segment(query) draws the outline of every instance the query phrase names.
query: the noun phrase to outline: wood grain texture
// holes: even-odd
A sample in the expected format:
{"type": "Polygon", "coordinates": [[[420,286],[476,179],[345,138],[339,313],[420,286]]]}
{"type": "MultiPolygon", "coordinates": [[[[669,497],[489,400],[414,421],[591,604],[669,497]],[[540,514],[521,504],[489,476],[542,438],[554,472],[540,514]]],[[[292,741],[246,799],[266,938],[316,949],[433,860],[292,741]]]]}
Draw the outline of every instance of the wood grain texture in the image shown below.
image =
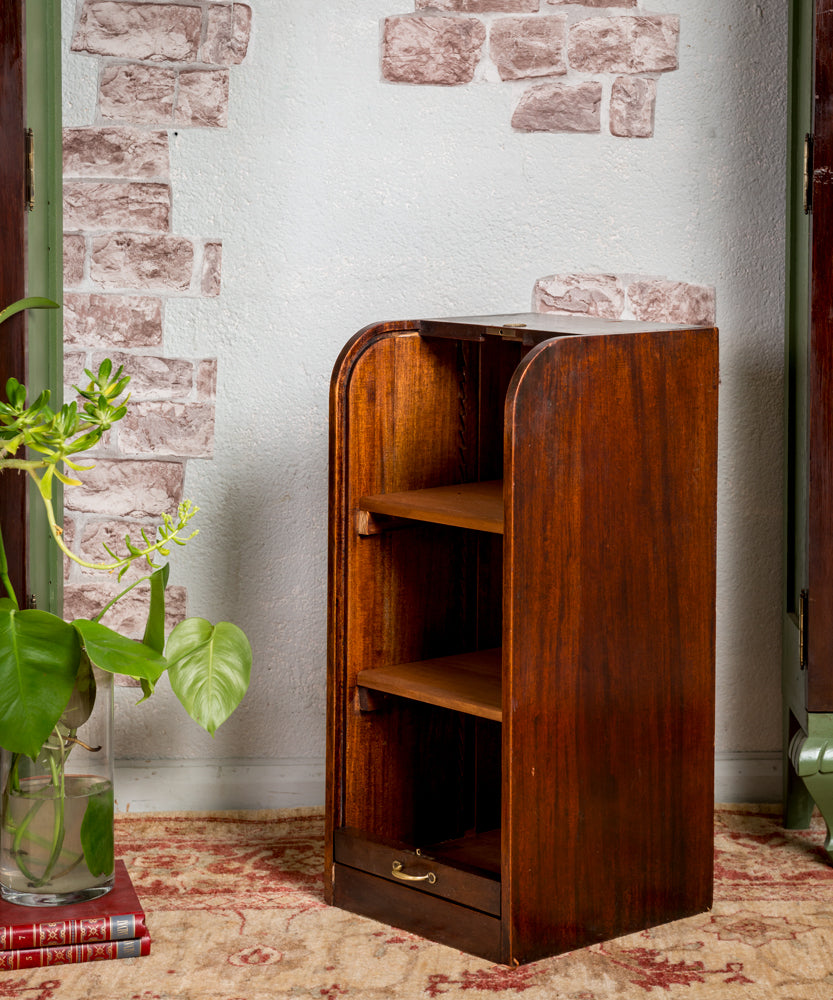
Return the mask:
{"type": "Polygon", "coordinates": [[[811,242],[811,295],[809,387],[809,466],[808,509],[809,560],[808,571],[810,641],[808,645],[807,692],[807,711],[823,713],[833,711],[833,602],[833,538],[830,531],[830,516],[833,509],[833,254],[830,249],[833,238],[833,11],[829,4],[816,0],[815,41],[814,123],[811,242]]]}
{"type": "Polygon", "coordinates": [[[501,682],[501,649],[493,649],[360,671],[357,677],[358,684],[376,691],[423,702],[498,722],[502,719],[501,682]]]}
{"type": "Polygon", "coordinates": [[[717,355],[715,333],[666,333],[549,340],[530,354],[519,369],[507,400],[504,656],[503,829],[504,954],[523,962],[704,910],[710,905],[712,877],[715,535],[717,355]],[[541,405],[557,398],[557,409],[541,405]]]}
{"type": "Polygon", "coordinates": [[[467,483],[419,490],[389,493],[359,498],[359,509],[373,513],[436,523],[499,534],[503,534],[503,505],[502,480],[467,483]]]}
{"type": "MultiPolygon", "coordinates": [[[[25,218],[24,203],[25,189],[23,4],[18,0],[0,0],[0,231],[2,235],[2,265],[0,269],[0,309],[25,295],[25,218]]],[[[25,475],[6,472],[0,480],[0,518],[12,583],[21,603],[28,592],[28,571],[26,553],[28,510],[26,480],[25,475]]],[[[21,313],[4,323],[0,332],[0,390],[5,394],[6,380],[12,376],[25,381],[25,319],[21,313]]]]}

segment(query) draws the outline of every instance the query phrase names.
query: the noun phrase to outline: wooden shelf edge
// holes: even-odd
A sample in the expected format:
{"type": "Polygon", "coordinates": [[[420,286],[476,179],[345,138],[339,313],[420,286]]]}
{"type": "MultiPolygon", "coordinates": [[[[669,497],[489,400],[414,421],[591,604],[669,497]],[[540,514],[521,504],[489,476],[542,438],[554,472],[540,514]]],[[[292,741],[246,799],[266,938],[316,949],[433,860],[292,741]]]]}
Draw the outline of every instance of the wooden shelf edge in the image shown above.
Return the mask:
{"type": "Polygon", "coordinates": [[[498,722],[502,721],[501,698],[501,649],[497,648],[361,671],[356,679],[359,687],[454,710],[498,722]]]}
{"type": "Polygon", "coordinates": [[[459,484],[416,490],[365,496],[359,499],[359,509],[371,514],[422,521],[502,534],[504,521],[502,480],[459,484]]]}

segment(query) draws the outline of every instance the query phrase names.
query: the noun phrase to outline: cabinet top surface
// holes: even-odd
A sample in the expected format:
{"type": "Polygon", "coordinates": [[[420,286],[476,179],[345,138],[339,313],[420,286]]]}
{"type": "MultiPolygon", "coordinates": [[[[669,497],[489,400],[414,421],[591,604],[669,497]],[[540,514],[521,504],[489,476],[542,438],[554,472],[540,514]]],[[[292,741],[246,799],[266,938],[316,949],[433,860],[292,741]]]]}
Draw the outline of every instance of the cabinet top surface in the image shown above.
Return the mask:
{"type": "Polygon", "coordinates": [[[592,317],[534,313],[518,313],[478,316],[422,319],[417,324],[420,334],[431,336],[481,339],[490,334],[512,339],[535,342],[559,336],[599,336],[648,332],[667,332],[698,329],[711,330],[711,327],[688,324],[674,324],[643,322],[635,320],[609,320],[592,317]]]}

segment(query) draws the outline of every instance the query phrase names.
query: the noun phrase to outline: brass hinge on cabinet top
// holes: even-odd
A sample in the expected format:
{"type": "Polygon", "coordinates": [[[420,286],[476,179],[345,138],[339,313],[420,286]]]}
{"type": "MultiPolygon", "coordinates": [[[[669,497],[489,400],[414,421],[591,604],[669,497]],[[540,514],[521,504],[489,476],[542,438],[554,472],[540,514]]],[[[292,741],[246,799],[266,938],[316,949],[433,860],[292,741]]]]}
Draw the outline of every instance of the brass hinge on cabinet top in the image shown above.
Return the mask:
{"type": "Polygon", "coordinates": [[[812,210],[813,163],[813,137],[810,133],[806,133],[804,140],[804,163],[803,186],[803,206],[805,214],[809,214],[812,210]]]}
{"type": "Polygon", "coordinates": [[[25,155],[26,159],[25,172],[25,193],[26,209],[33,212],[35,205],[35,162],[34,135],[33,130],[30,128],[25,131],[25,155]]]}
{"type": "Polygon", "coordinates": [[[799,664],[801,671],[807,668],[807,634],[808,612],[808,591],[804,589],[800,592],[798,612],[799,644],[799,664]]]}

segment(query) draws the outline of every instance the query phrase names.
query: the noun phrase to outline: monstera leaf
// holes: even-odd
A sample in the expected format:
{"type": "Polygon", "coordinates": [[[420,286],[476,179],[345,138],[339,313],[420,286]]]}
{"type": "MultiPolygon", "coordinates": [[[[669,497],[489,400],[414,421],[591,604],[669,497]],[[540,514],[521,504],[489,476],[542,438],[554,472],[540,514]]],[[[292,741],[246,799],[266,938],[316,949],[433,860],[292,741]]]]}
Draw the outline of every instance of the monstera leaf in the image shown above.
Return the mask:
{"type": "Polygon", "coordinates": [[[251,647],[243,631],[231,622],[221,622],[215,625],[202,618],[189,618],[177,625],[172,631],[166,646],[169,677],[173,691],[191,717],[213,736],[217,728],[234,710],[243,698],[249,683],[252,660],[251,647]]]}
{"type": "Polygon", "coordinates": [[[72,695],[81,655],[81,647],[75,629],[56,616],[40,610],[18,610],[11,601],[4,599],[0,605],[0,745],[12,753],[21,753],[34,758],[61,716],[72,695]]]}
{"type": "Polygon", "coordinates": [[[76,619],[73,624],[92,663],[107,672],[125,675],[154,683],[164,671],[166,664],[164,657],[148,645],[127,638],[99,623],[83,619],[76,619]]]}

